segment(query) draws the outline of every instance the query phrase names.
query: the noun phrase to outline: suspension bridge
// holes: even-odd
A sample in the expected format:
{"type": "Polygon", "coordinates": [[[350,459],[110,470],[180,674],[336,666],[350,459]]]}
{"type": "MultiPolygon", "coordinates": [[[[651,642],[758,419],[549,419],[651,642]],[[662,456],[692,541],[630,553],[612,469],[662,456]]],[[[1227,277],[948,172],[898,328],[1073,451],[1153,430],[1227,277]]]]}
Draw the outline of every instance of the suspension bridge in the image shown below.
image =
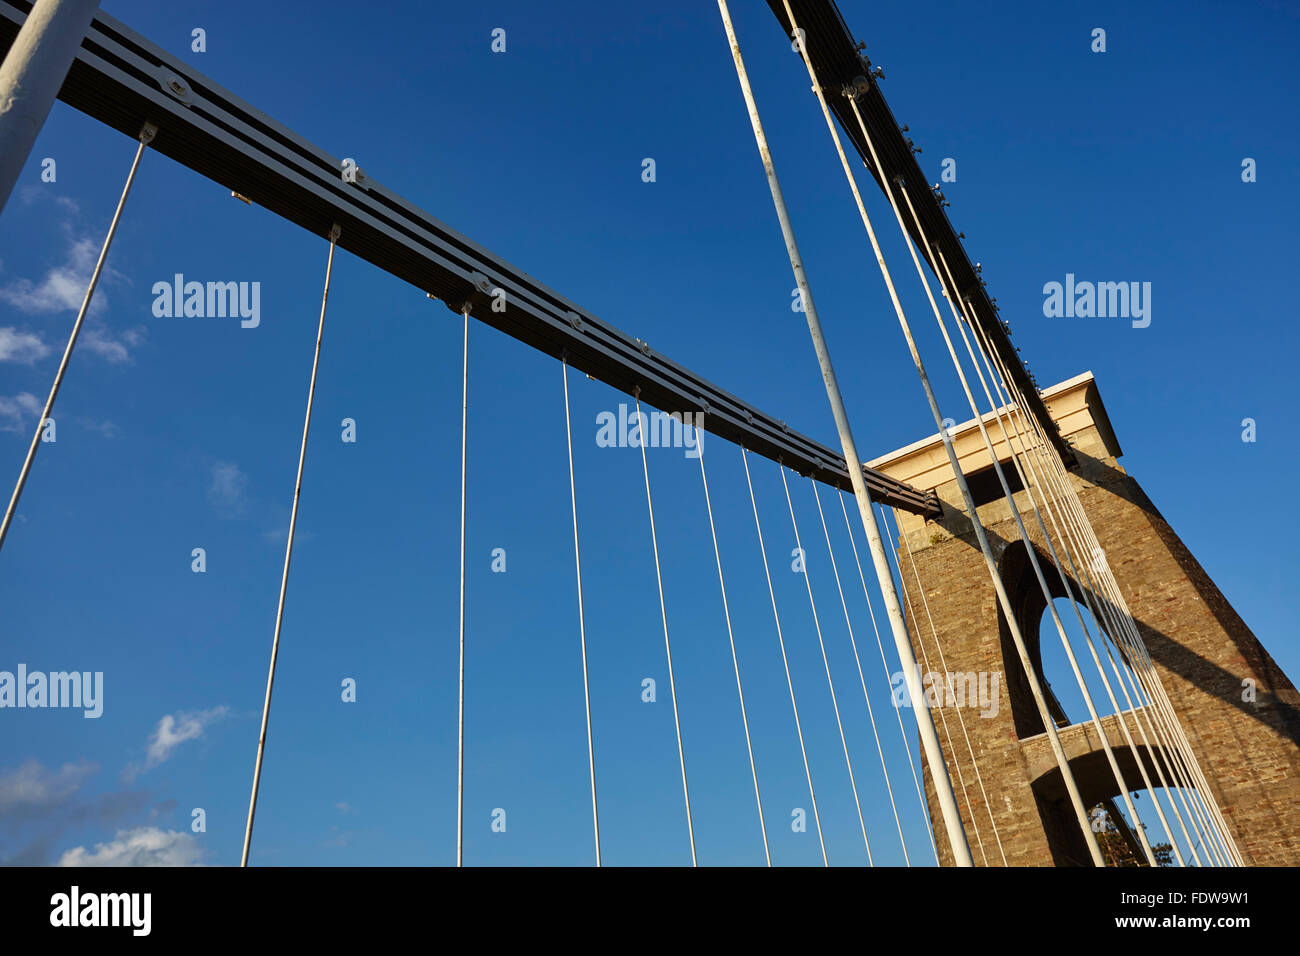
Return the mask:
{"type": "MultiPolygon", "coordinates": [[[[947,212],[948,201],[917,165],[917,149],[886,103],[876,67],[831,0],[769,0],[770,13],[808,74],[808,108],[819,113],[863,230],[863,264],[877,274],[934,423],[933,436],[869,461],[857,445],[797,238],[816,224],[794,222],[726,0],[718,0],[722,32],[764,174],[840,443],[831,449],[622,331],[392,192],[356,162],[330,155],[85,0],[0,0],[0,101],[0,183],[7,198],[55,97],[136,142],[126,181],[0,526],[0,545],[35,528],[13,526],[95,294],[145,155],[158,153],[324,240],[324,276],[281,573],[240,863],[247,866],[255,839],[280,658],[302,488],[317,480],[307,454],[337,252],[361,259],[446,306],[460,321],[459,550],[456,863],[465,863],[466,700],[475,694],[474,607],[466,602],[466,529],[472,521],[471,327],[482,323],[554,360],[556,409],[563,413],[571,544],[574,660],[581,675],[583,720],[592,863],[602,865],[601,728],[593,716],[588,652],[606,636],[588,627],[584,604],[602,558],[584,550],[583,475],[575,463],[570,368],[625,395],[632,402],[619,430],[639,452],[644,518],[675,738],[683,836],[691,864],[700,864],[691,786],[691,727],[682,717],[674,665],[674,594],[665,584],[661,536],[672,509],[657,499],[649,449],[694,440],[719,606],[712,639],[726,644],[749,779],[754,840],[772,866],[769,829],[787,822],[763,802],[764,765],[750,731],[755,708],[787,713],[821,863],[831,862],[799,705],[813,695],[829,700],[865,865],[894,840],[906,865],[1234,865],[1300,863],[1300,696],[1117,460],[1123,454],[1091,374],[1040,389],[947,212]],[[744,497],[753,524],[748,541],[726,541],[714,519],[718,459],[731,454],[745,481],[721,493],[744,497]],[[1060,645],[1087,716],[1073,721],[1044,676],[1038,622],[1060,645]],[[824,545],[827,563],[801,569],[807,607],[784,604],[772,579],[788,533],[800,558],[824,545]],[[747,697],[744,675],[758,652],[782,663],[784,700],[747,697]],[[817,647],[825,685],[800,686],[789,660],[791,643],[817,647]],[[868,831],[864,781],[883,782],[892,832],[868,831]],[[761,639],[734,626],[733,610],[741,600],[771,611],[761,639]],[[841,620],[855,668],[835,675],[826,642],[841,620]],[[744,547],[757,554],[764,576],[738,583],[728,558],[744,547]],[[964,404],[942,408],[930,378],[941,370],[959,385],[964,404]],[[755,491],[756,469],[775,469],[783,493],[774,503],[755,491]],[[932,322],[945,348],[924,356],[916,331],[932,322]],[[874,743],[865,766],[848,739],[866,725],[874,743]],[[897,232],[909,255],[889,262],[881,235],[897,232]],[[1176,609],[1168,633],[1152,624],[1155,604],[1176,609]],[[921,289],[927,309],[904,308],[903,284],[921,289]],[[1237,700],[1243,682],[1257,688],[1263,708],[1237,700]],[[893,697],[895,721],[871,699],[883,691],[893,697]],[[904,820],[923,820],[924,843],[904,820]]],[[[175,315],[214,292],[176,277],[175,315]]]]}

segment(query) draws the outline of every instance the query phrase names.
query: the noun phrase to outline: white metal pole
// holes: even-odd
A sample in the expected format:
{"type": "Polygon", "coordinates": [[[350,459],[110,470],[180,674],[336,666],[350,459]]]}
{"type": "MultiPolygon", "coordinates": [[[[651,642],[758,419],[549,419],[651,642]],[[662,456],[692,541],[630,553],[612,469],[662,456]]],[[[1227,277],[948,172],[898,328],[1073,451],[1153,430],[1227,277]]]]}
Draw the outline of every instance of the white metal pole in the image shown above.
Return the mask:
{"type": "Polygon", "coordinates": [[[925,703],[919,671],[907,631],[894,581],[890,572],[880,532],[873,512],[857,450],[789,217],[726,2],[717,0],[731,49],[738,77],[770,188],[796,282],[800,291],[811,336],[838,431],[847,467],[911,699],[923,746],[934,783],[954,859],[959,866],[974,866],[971,854],[931,713],[925,703]]]}
{"type": "Polygon", "coordinates": [[[0,66],[0,211],[7,201],[80,47],[99,5],[99,0],[37,0],[0,66]]]}

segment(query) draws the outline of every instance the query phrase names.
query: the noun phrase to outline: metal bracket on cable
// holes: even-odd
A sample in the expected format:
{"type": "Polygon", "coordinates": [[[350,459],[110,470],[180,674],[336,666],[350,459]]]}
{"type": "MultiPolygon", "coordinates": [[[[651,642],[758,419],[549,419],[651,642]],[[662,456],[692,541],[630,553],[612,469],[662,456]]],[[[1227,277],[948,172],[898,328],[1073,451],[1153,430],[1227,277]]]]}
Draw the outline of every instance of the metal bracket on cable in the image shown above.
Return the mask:
{"type": "Polygon", "coordinates": [[[137,137],[139,141],[145,145],[149,145],[155,137],[158,131],[158,126],[150,122],[143,123],[143,125],[137,137]]]}
{"type": "Polygon", "coordinates": [[[870,89],[870,82],[865,76],[859,75],[853,79],[850,83],[843,85],[841,93],[847,98],[855,100],[866,94],[870,89]]]}
{"type": "MultiPolygon", "coordinates": [[[[697,406],[699,410],[696,414],[695,425],[697,435],[705,429],[705,422],[706,416],[711,416],[714,410],[709,401],[704,396],[697,396],[698,405],[697,406]]],[[[686,425],[690,423],[687,421],[688,413],[683,413],[683,420],[686,425]]]]}
{"type": "Polygon", "coordinates": [[[334,223],[331,227],[328,237],[331,242],[337,243],[337,242],[341,235],[341,227],[338,223],[334,223]]]}
{"type": "MultiPolygon", "coordinates": [[[[931,242],[928,244],[929,256],[929,261],[938,276],[938,265],[941,260],[941,250],[938,242],[931,242]]],[[[945,299],[949,297],[948,292],[947,283],[941,281],[940,284],[945,299]]]]}
{"type": "Polygon", "coordinates": [[[482,273],[475,271],[469,274],[467,286],[462,294],[444,300],[449,309],[458,315],[462,314],[468,308],[472,313],[475,307],[482,306],[489,306],[492,300],[494,291],[497,287],[490,278],[482,273]]]}

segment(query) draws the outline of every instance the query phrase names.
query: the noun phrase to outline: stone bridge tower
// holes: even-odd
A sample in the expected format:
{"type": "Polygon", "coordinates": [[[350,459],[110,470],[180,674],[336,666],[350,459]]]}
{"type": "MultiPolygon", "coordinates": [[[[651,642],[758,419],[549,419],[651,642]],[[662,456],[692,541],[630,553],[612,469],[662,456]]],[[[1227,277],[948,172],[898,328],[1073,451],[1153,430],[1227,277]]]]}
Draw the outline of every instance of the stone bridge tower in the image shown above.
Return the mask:
{"type": "MultiPolygon", "coordinates": [[[[1116,462],[1122,453],[1090,372],[1045,390],[1047,409],[1079,458],[1070,478],[1089,518],[1231,834],[1248,865],[1300,865],[1300,695],[1132,477],[1116,462]]],[[[969,522],[941,442],[937,434],[869,463],[872,467],[917,487],[937,490],[945,511],[937,521],[895,512],[919,574],[920,588],[905,550],[899,553],[906,597],[920,619],[908,621],[918,661],[925,647],[933,670],[939,670],[933,633],[922,609],[923,588],[949,672],[1001,672],[999,708],[989,717],[968,706],[961,713],[989,795],[986,808],[952,706],[943,706],[954,744],[943,743],[955,786],[960,766],[991,863],[1000,862],[988,823],[991,812],[1010,865],[1070,865],[1090,862],[969,522]]],[[[974,419],[950,430],[1040,680],[1044,685],[1038,636],[1045,603],[974,419]]],[[[1058,718],[1059,734],[1087,807],[1118,796],[1118,788],[1086,712],[1080,724],[1058,718]]],[[[1143,786],[1134,760],[1143,759],[1153,781],[1158,780],[1141,742],[1133,754],[1112,714],[1101,721],[1129,786],[1143,786]]],[[[1064,595],[1024,490],[1013,496],[1038,550],[1046,578],[1064,595]]],[[[1166,840],[1147,798],[1137,804],[1153,844],[1166,840]]],[[[985,422],[1001,462],[1010,456],[991,414],[985,422]]],[[[957,795],[976,862],[981,863],[965,797],[957,795]]],[[[928,771],[925,786],[935,833],[943,832],[928,771]]],[[[1086,650],[1075,644],[1083,671],[1095,670],[1086,650]]],[[[1094,695],[1099,714],[1110,714],[1109,702],[1094,695]]],[[[1003,467],[1014,490],[1019,487],[1013,466],[1003,467]]],[[[951,853],[941,845],[941,862],[951,865],[951,853]]]]}

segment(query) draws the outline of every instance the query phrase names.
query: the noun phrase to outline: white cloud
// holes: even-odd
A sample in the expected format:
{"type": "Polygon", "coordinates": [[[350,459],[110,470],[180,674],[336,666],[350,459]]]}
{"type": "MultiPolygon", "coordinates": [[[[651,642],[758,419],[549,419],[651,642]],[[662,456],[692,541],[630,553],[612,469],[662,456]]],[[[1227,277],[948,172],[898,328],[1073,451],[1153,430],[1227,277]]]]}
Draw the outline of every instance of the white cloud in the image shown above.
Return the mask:
{"type": "Polygon", "coordinates": [[[128,361],[130,357],[129,349],[137,346],[143,342],[145,337],[145,329],[141,326],[115,333],[105,326],[87,324],[78,343],[111,363],[120,363],[128,361]]]}
{"type": "Polygon", "coordinates": [[[218,461],[212,467],[208,496],[209,500],[219,512],[227,516],[235,516],[243,513],[246,506],[246,493],[249,477],[233,462],[218,461]]]}
{"type": "MultiPolygon", "coordinates": [[[[27,313],[44,313],[79,310],[99,252],[98,244],[88,236],[71,240],[64,262],[50,269],[39,284],[26,279],[20,279],[0,288],[0,299],[27,313]]],[[[92,314],[100,313],[108,304],[98,289],[90,310],[92,314]]]]}
{"type": "MultiPolygon", "coordinates": [[[[100,250],[100,241],[88,236],[75,238],[69,225],[64,225],[70,236],[64,262],[49,269],[41,282],[19,279],[0,287],[0,302],[5,302],[23,312],[31,314],[77,312],[80,308],[100,250]]],[[[119,333],[111,330],[99,319],[109,306],[102,286],[108,281],[125,281],[125,277],[106,265],[89,311],[89,317],[79,340],[89,350],[110,362],[117,363],[129,361],[129,348],[143,340],[143,326],[119,333]]]]}
{"type": "Polygon", "coordinates": [[[17,330],[13,327],[0,327],[0,361],[9,361],[30,364],[46,356],[51,350],[42,339],[39,334],[17,330]]]}
{"type": "Polygon", "coordinates": [[[81,845],[62,853],[57,865],[62,867],[155,866],[195,866],[200,864],[202,849],[192,834],[153,827],[140,827],[118,831],[111,842],[97,843],[93,851],[88,851],[81,845]]]}
{"type": "MultiPolygon", "coordinates": [[[[0,396],[0,432],[30,433],[43,409],[43,402],[34,395],[25,392],[11,397],[0,396]]],[[[121,428],[113,421],[84,416],[78,416],[73,419],[78,425],[98,433],[107,440],[115,438],[120,434],[121,428]]]]}
{"type": "Polygon", "coordinates": [[[86,417],[79,417],[75,419],[76,423],[90,430],[97,432],[106,439],[113,439],[121,432],[118,425],[110,420],[102,420],[86,417]]]}
{"type": "Polygon", "coordinates": [[[29,184],[22,187],[19,195],[24,205],[31,205],[39,201],[48,199],[71,214],[76,216],[81,210],[77,202],[72,198],[53,192],[47,184],[39,185],[29,184]]]}
{"type": "Polygon", "coordinates": [[[339,847],[339,848],[347,846],[353,834],[351,831],[340,831],[337,826],[330,826],[331,837],[322,842],[322,846],[329,848],[339,847]]]}
{"type": "Polygon", "coordinates": [[[186,741],[199,738],[203,733],[207,725],[225,716],[229,709],[223,705],[208,710],[164,715],[160,720],[148,743],[146,770],[155,767],[169,759],[180,744],[186,741]]]}
{"type": "Polygon", "coordinates": [[[31,393],[23,392],[11,397],[0,396],[0,431],[21,432],[28,430],[26,421],[29,417],[33,424],[43,409],[44,404],[31,393]]]}
{"type": "MultiPolygon", "coordinates": [[[[284,547],[288,533],[288,528],[287,524],[267,531],[262,534],[263,539],[282,548],[284,547]]],[[[295,528],[295,544],[303,544],[315,540],[316,536],[314,532],[299,526],[295,528]]]]}
{"type": "Polygon", "coordinates": [[[6,815],[30,808],[45,809],[62,802],[76,792],[87,777],[93,774],[97,768],[94,764],[84,761],[73,764],[65,764],[57,771],[48,770],[36,760],[30,759],[13,771],[5,774],[0,774],[0,815],[6,815]]]}
{"type": "Polygon", "coordinates": [[[128,360],[129,354],[125,345],[104,328],[99,327],[87,326],[80,340],[81,344],[92,352],[112,363],[120,363],[128,360]]]}

